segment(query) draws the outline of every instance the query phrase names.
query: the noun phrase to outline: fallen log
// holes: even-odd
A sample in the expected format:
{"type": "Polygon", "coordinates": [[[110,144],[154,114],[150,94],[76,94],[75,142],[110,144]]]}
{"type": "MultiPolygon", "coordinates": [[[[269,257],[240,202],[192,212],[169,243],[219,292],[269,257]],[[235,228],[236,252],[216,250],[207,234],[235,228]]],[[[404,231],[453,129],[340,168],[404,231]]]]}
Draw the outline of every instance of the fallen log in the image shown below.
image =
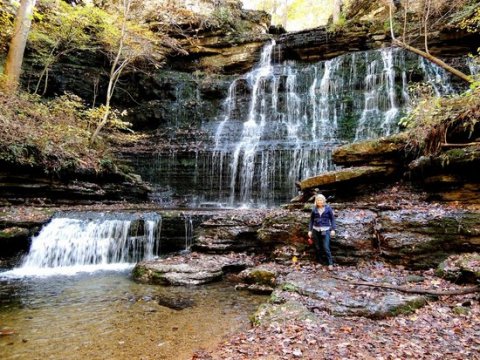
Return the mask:
{"type": "Polygon", "coordinates": [[[353,285],[375,287],[389,289],[407,293],[411,293],[427,295],[438,296],[461,295],[473,293],[480,292],[480,286],[466,288],[454,290],[449,290],[443,291],[426,289],[418,288],[409,288],[402,286],[398,286],[387,284],[380,284],[368,282],[358,281],[353,281],[340,277],[332,276],[332,278],[346,282],[353,285]]]}

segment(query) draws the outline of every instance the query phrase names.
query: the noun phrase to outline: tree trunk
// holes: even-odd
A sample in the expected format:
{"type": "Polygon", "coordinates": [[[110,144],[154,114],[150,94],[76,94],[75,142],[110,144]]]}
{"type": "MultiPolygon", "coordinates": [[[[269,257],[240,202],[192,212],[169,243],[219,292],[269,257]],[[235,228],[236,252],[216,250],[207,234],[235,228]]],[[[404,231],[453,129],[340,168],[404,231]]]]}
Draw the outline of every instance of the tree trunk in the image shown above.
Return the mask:
{"type": "Polygon", "coordinates": [[[421,56],[430,61],[436,64],[452,74],[469,83],[473,82],[472,78],[460,71],[450,66],[438,58],[432,55],[421,50],[411,46],[397,39],[393,39],[393,43],[404,48],[409,51],[421,56]]]}
{"type": "Polygon", "coordinates": [[[15,19],[14,26],[14,34],[9,45],[9,49],[5,65],[4,74],[6,77],[5,85],[7,90],[13,92],[17,90],[19,83],[24,53],[29,32],[31,25],[34,7],[36,0],[22,0],[15,19]]]}
{"type": "Polygon", "coordinates": [[[92,146],[95,142],[100,132],[107,123],[110,113],[111,108],[110,107],[111,98],[112,98],[115,90],[116,84],[124,68],[128,63],[128,59],[125,60],[119,65],[121,58],[123,52],[127,26],[127,20],[130,10],[131,0],[123,0],[123,17],[120,37],[119,41],[119,45],[116,56],[112,64],[110,74],[109,82],[107,90],[105,108],[105,112],[100,122],[97,126],[93,134],[90,139],[90,143],[92,146]]]}

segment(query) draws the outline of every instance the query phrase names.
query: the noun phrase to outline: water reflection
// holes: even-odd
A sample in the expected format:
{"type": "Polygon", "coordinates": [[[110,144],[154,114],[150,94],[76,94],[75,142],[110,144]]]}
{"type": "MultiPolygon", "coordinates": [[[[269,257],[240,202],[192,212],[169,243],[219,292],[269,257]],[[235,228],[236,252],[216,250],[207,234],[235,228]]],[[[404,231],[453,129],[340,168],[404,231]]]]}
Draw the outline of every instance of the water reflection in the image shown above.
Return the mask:
{"type": "Polygon", "coordinates": [[[125,358],[146,359],[190,359],[192,351],[201,347],[208,347],[221,340],[223,335],[248,326],[248,317],[266,297],[234,291],[232,284],[220,283],[197,287],[163,287],[138,284],[130,280],[128,272],[99,272],[92,274],[84,274],[68,277],[9,279],[0,280],[0,331],[13,334],[0,336],[0,352],[2,359],[121,359],[125,358]]]}

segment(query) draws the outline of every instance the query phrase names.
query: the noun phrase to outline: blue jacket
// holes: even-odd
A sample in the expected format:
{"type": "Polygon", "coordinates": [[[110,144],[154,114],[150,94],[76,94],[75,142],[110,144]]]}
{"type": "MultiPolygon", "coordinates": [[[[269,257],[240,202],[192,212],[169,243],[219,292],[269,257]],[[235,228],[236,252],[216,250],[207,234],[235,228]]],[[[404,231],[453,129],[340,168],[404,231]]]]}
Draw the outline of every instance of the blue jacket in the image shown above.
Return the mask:
{"type": "Polygon", "coordinates": [[[325,205],[324,212],[320,215],[317,207],[315,205],[312,210],[311,215],[309,227],[309,231],[313,231],[312,230],[314,226],[319,227],[330,227],[331,230],[335,230],[336,226],[333,211],[329,205],[325,205]]]}

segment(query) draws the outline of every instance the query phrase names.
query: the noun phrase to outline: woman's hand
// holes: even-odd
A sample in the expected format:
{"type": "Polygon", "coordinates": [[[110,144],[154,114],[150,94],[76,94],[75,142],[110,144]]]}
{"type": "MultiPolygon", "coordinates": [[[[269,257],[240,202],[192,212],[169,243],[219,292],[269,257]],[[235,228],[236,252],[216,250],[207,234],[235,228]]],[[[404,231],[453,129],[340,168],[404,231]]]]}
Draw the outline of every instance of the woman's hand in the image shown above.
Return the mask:
{"type": "Polygon", "coordinates": [[[335,237],[336,232],[334,231],[336,230],[331,230],[330,232],[330,236],[333,237],[335,237]]]}
{"type": "Polygon", "coordinates": [[[311,238],[312,238],[312,231],[309,231],[308,233],[308,237],[311,238]]]}

